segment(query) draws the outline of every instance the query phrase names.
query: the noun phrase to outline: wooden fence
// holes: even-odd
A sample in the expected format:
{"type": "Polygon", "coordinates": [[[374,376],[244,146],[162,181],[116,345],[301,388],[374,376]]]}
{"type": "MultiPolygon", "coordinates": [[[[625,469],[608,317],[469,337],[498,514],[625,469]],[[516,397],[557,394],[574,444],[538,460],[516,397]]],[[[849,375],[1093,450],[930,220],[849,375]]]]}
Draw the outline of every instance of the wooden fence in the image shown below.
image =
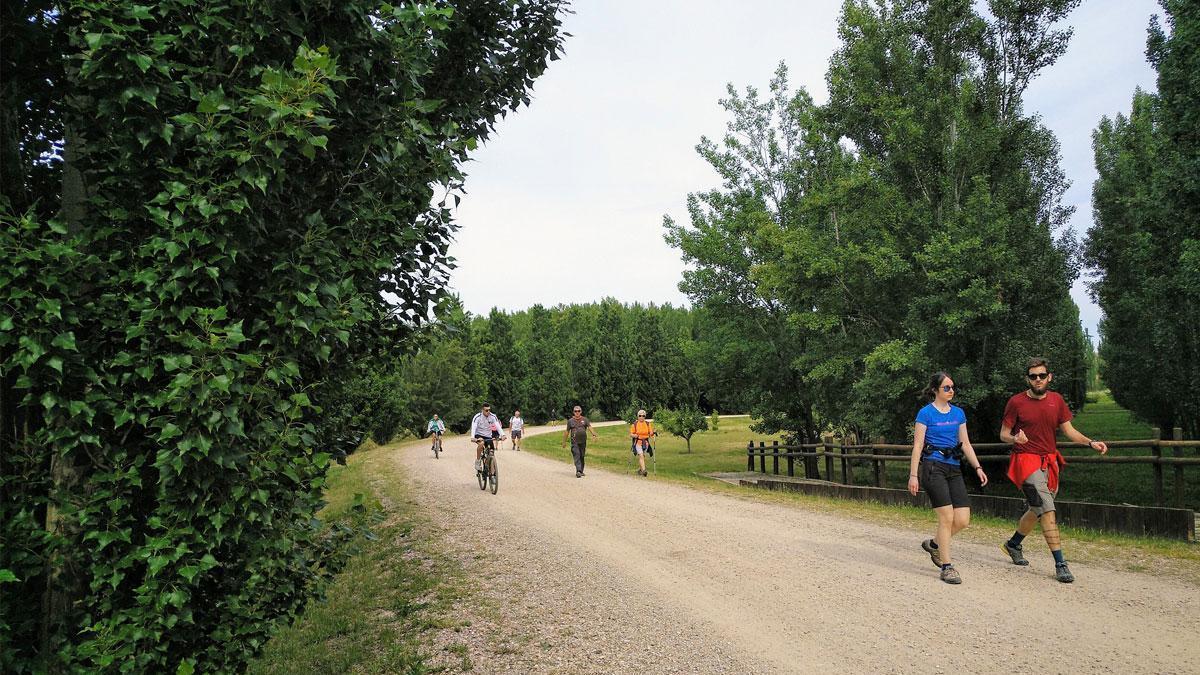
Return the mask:
{"type": "MultiPolygon", "coordinates": [[[[752,440],[747,447],[747,471],[756,471],[768,474],[768,459],[771,473],[781,476],[781,467],[788,477],[796,477],[796,463],[801,463],[802,477],[849,485],[855,485],[851,462],[870,462],[873,469],[869,486],[887,487],[883,467],[886,462],[910,462],[912,444],[873,443],[849,445],[834,443],[830,440],[818,443],[784,444],[774,441],[769,445],[761,441],[756,445],[752,440]],[[835,476],[835,467],[840,467],[840,482],[835,476]]],[[[1156,429],[1155,439],[1107,441],[1108,448],[1148,448],[1151,454],[1130,456],[1088,455],[1067,455],[1069,463],[1124,464],[1143,464],[1152,466],[1155,504],[1166,507],[1164,466],[1172,469],[1172,505],[1183,509],[1185,489],[1184,467],[1200,467],[1200,457],[1183,457],[1183,448],[1200,448],[1200,440],[1182,440],[1182,430],[1175,427],[1172,440],[1163,439],[1156,429]]],[[[1011,445],[1002,443],[972,443],[981,462],[1007,462],[1011,445]],[[985,454],[1002,449],[1005,454],[985,454]]],[[[1058,443],[1059,448],[1088,448],[1084,443],[1058,443]]]]}

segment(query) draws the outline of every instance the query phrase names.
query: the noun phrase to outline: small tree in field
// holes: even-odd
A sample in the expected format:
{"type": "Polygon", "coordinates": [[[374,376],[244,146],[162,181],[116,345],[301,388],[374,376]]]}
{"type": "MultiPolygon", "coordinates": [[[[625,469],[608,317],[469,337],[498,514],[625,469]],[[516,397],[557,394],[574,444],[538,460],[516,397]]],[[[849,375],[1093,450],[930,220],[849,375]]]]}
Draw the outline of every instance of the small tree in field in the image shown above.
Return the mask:
{"type": "Polygon", "coordinates": [[[684,438],[687,444],[687,453],[691,453],[690,439],[696,432],[708,429],[707,419],[701,411],[693,406],[688,406],[678,410],[664,409],[657,411],[655,420],[665,430],[673,435],[684,438]]]}

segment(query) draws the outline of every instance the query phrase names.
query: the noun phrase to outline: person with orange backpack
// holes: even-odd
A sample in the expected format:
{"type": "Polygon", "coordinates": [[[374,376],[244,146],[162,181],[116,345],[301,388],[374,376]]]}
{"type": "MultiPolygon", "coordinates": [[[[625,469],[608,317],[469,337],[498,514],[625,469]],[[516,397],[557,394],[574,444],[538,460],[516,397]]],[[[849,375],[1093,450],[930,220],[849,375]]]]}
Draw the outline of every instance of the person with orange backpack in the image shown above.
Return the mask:
{"type": "Polygon", "coordinates": [[[630,434],[633,454],[637,457],[639,465],[638,475],[648,476],[645,464],[645,457],[648,453],[653,458],[653,449],[650,438],[657,435],[652,424],[646,418],[647,414],[645,410],[638,410],[636,421],[631,425],[630,434]]]}

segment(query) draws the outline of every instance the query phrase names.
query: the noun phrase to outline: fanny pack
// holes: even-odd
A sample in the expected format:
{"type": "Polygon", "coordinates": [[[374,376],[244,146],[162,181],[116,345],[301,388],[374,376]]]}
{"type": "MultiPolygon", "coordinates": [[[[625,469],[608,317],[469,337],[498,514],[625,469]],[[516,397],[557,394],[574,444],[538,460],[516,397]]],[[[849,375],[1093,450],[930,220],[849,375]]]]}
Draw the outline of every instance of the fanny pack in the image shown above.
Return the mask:
{"type": "Polygon", "coordinates": [[[922,459],[927,459],[931,457],[934,452],[937,452],[946,458],[960,461],[965,457],[961,443],[951,448],[944,448],[930,445],[926,443],[922,451],[922,459]]]}

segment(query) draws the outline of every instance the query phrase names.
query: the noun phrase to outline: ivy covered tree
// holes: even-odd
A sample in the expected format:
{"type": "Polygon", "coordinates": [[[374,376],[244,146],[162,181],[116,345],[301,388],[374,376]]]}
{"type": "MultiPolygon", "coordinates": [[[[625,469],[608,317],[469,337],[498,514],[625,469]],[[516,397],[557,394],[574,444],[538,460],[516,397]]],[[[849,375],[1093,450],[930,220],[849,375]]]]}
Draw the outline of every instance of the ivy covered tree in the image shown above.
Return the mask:
{"type": "Polygon", "coordinates": [[[0,589],[0,671],[235,671],[319,590],[334,553],[315,522],[331,447],[345,430],[323,422],[363,363],[392,357],[444,291],[452,224],[440,195],[462,184],[461,165],[501,115],[527,101],[533,80],[562,49],[558,0],[444,0],[396,5],[357,1],[277,4],[168,0],[142,5],[124,2],[5,2],[4,84],[0,89],[1,174],[0,221],[0,520],[5,528],[0,589]]]}

